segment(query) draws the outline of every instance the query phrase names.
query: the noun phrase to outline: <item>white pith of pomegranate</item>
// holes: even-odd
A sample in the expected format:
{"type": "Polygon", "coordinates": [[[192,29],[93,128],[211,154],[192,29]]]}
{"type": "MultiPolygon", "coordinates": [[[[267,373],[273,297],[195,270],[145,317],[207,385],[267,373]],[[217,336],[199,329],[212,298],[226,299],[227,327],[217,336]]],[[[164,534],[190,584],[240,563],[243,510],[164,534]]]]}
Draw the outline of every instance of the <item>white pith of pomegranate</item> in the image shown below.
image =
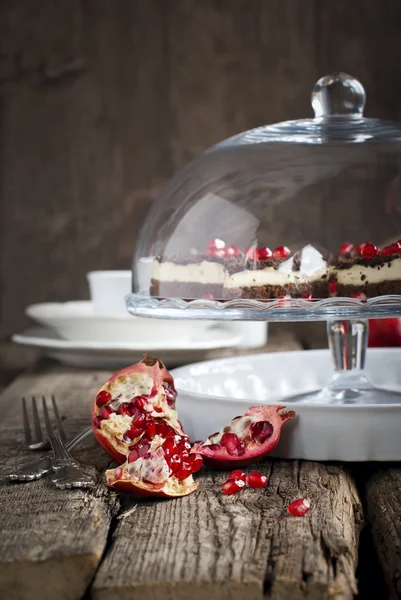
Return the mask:
{"type": "Polygon", "coordinates": [[[201,455],[207,465],[217,468],[228,469],[244,466],[260,461],[276,447],[279,442],[282,426],[286,421],[295,418],[295,411],[281,411],[286,407],[277,405],[278,406],[258,406],[250,407],[246,413],[233,419],[218,432],[212,435],[203,443],[194,444],[192,451],[201,455]]]}
{"type": "Polygon", "coordinates": [[[102,446],[120,466],[106,472],[107,485],[125,492],[140,495],[179,496],[191,493],[199,485],[193,481],[192,474],[201,468],[202,458],[193,453],[189,454],[191,447],[188,436],[184,433],[175,408],[176,393],[173,380],[161,361],[145,356],[142,361],[115,374],[99,389],[94,399],[92,414],[92,428],[97,439],[102,446]]]}

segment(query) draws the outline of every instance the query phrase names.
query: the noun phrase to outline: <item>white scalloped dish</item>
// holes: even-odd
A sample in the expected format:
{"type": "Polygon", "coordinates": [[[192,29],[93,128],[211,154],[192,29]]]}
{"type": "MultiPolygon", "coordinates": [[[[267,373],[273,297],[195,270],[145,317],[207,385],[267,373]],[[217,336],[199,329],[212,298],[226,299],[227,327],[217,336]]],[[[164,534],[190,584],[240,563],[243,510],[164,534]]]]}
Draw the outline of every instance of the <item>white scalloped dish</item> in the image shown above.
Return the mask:
{"type": "MultiPolygon", "coordinates": [[[[203,362],[181,367],[172,371],[178,391],[178,410],[185,429],[193,439],[205,439],[235,416],[244,413],[249,406],[260,404],[282,404],[298,412],[295,420],[284,425],[280,442],[273,455],[280,458],[331,461],[401,461],[401,404],[343,405],[334,405],[286,403],[286,399],[293,395],[320,389],[330,380],[332,367],[329,351],[318,351],[301,351],[255,355],[203,362]]],[[[370,349],[367,354],[367,374],[371,382],[379,388],[385,387],[401,392],[401,349],[370,349]]]]}

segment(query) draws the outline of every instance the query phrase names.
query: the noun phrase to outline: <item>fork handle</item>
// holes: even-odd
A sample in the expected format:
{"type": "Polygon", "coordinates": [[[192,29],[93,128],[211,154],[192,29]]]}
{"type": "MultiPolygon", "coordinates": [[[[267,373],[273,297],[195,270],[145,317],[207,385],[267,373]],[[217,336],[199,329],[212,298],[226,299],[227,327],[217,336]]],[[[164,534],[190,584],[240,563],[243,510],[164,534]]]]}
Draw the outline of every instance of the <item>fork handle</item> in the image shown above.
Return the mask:
{"type": "Polygon", "coordinates": [[[84,439],[90,435],[93,431],[91,427],[89,427],[76,435],[70,440],[65,444],[66,448],[69,450],[73,448],[78,444],[84,439]]]}
{"type": "Polygon", "coordinates": [[[65,445],[62,441],[59,435],[55,434],[49,437],[49,440],[53,451],[54,457],[52,463],[53,471],[67,466],[79,466],[79,463],[74,459],[65,445]]]}

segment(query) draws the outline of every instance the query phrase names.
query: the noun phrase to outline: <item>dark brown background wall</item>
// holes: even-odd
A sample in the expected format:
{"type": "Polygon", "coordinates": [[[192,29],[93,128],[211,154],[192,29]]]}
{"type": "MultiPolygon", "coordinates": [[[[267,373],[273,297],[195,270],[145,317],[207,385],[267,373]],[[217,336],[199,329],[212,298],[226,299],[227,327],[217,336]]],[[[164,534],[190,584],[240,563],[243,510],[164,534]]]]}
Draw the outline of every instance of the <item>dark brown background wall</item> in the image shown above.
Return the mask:
{"type": "Polygon", "coordinates": [[[85,272],[99,268],[129,268],[135,240],[149,206],[173,173],[206,147],[235,132],[269,122],[311,115],[310,88],[318,77],[335,69],[349,72],[364,82],[368,94],[367,115],[401,119],[401,4],[400,0],[171,0],[2,0],[0,7],[0,87],[1,117],[0,140],[0,228],[1,340],[24,325],[23,307],[30,302],[86,298],[85,272]]]}

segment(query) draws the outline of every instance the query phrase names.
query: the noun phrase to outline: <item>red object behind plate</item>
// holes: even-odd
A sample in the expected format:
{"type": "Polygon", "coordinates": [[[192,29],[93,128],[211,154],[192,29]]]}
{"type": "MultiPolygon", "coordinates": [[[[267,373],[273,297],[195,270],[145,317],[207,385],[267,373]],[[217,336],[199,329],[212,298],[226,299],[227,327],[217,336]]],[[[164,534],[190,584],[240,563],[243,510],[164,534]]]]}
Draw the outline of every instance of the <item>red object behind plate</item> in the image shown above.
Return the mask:
{"type": "Polygon", "coordinates": [[[368,347],[394,347],[401,346],[401,318],[392,318],[390,319],[373,319],[369,320],[369,330],[368,347]]]}

